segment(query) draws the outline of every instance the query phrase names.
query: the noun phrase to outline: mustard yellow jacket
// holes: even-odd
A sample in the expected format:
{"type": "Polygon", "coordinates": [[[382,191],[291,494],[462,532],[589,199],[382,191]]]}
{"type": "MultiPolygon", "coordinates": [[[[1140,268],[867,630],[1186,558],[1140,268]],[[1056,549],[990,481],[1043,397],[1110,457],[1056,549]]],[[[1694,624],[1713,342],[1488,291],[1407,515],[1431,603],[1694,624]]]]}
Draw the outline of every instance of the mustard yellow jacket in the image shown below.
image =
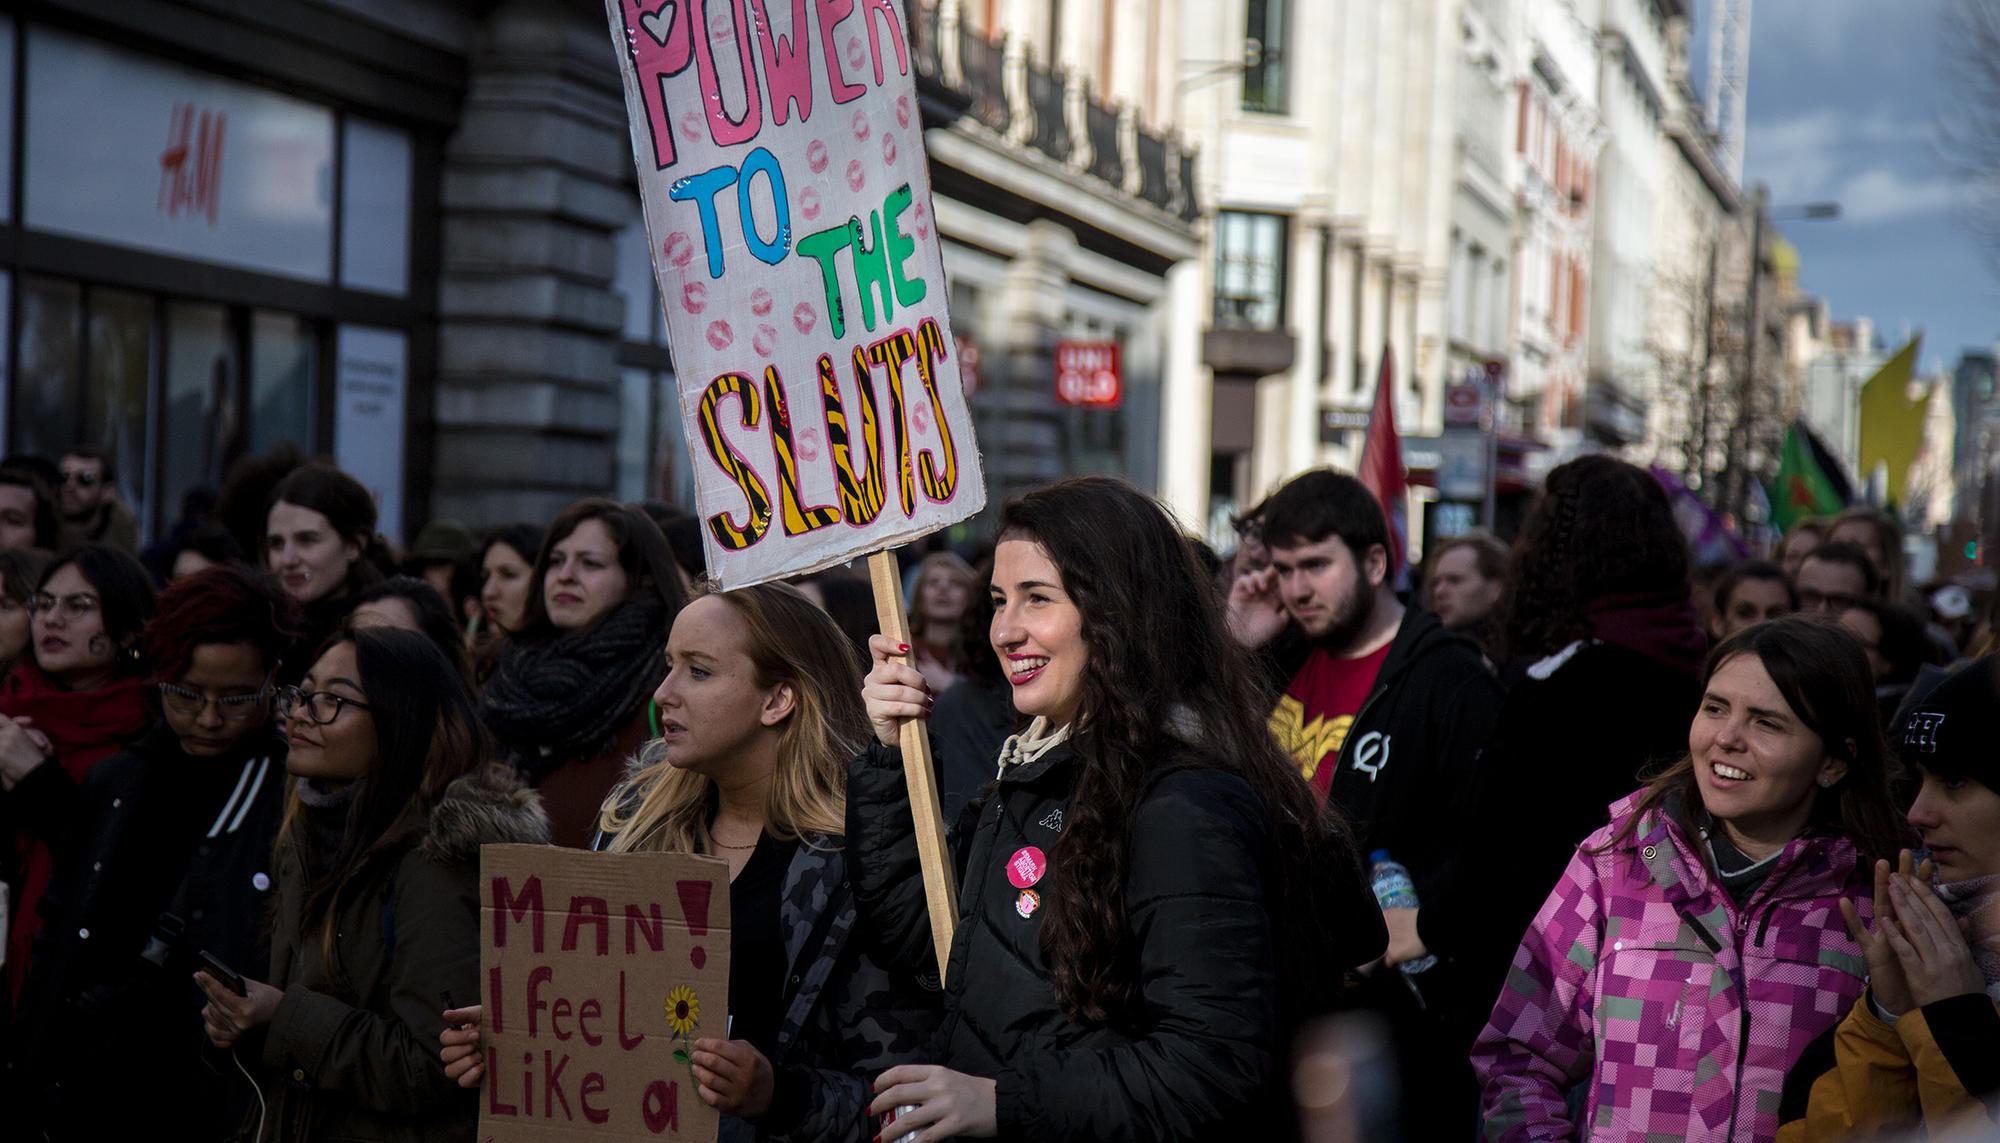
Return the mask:
{"type": "Polygon", "coordinates": [[[1811,1143],[1904,1136],[1921,1126],[1925,1137],[1942,1138],[1958,1133],[1974,1138],[1987,1138],[2000,1123],[1994,1100],[1995,1083],[2000,1081],[2000,1008],[1982,994],[1955,997],[1911,1011],[1891,1023],[1880,1018],[1865,993],[1834,1032],[1834,1066],[1813,1080],[1804,1117],[1782,1124],[1777,1143],[1811,1143]]]}

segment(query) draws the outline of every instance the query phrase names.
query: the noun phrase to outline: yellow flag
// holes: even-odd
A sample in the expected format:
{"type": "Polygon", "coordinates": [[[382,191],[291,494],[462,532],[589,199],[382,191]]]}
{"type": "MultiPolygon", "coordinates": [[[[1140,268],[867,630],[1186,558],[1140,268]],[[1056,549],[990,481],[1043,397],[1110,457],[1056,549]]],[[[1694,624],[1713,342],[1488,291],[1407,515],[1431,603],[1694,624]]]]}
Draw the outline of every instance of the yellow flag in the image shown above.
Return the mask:
{"type": "Polygon", "coordinates": [[[1887,465],[1887,495],[1889,500],[1900,504],[1909,470],[1920,450],[1925,412],[1923,401],[1912,401],[1908,394],[1921,342],[1921,333],[1913,338],[1861,387],[1859,399],[1859,474],[1865,482],[1879,461],[1887,465]]]}

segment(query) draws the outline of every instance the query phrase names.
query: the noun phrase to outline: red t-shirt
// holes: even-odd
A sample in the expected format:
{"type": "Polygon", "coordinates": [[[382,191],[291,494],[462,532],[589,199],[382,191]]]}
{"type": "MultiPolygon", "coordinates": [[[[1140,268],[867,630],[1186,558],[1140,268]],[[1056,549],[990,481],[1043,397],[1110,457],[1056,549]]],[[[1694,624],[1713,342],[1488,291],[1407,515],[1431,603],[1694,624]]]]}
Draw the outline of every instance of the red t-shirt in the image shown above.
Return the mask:
{"type": "Polygon", "coordinates": [[[1392,640],[1368,655],[1354,658],[1338,658],[1320,647],[1313,650],[1279,701],[1270,719],[1271,730],[1323,802],[1328,795],[1333,777],[1333,760],[1337,757],[1351,725],[1370,692],[1392,645],[1392,640]]]}

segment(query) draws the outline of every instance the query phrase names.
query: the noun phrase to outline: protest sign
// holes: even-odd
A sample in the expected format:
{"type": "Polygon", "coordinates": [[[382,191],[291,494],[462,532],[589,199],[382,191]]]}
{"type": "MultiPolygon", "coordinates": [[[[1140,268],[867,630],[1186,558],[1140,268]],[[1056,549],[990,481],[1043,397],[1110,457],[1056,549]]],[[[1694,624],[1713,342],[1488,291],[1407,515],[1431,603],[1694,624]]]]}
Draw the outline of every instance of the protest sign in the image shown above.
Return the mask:
{"type": "Polygon", "coordinates": [[[481,851],[483,1041],[487,1060],[478,1136],[488,1143],[553,1139],[588,1131],[593,1137],[710,1142],[717,1137],[718,1113],[699,1099],[689,1060],[694,1039],[726,1038],[730,932],[728,865],[720,859],[681,854],[608,854],[533,845],[487,845],[481,851]]]}
{"type": "Polygon", "coordinates": [[[951,326],[902,0],[605,0],[621,65],[649,245],[666,315],[709,570],[726,589],[798,574],[903,543],[977,513],[984,504],[984,483],[951,326]]]}

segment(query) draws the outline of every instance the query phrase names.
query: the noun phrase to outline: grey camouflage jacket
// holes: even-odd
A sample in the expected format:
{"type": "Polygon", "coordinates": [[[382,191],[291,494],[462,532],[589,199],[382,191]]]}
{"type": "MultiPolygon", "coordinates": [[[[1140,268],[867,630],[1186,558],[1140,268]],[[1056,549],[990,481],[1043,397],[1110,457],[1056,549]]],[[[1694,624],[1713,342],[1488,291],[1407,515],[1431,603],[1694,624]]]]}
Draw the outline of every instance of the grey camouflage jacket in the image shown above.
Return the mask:
{"type": "MultiPolygon", "coordinates": [[[[922,979],[885,970],[853,935],[857,914],[841,838],[808,833],[797,850],[787,874],[781,904],[781,929],[786,935],[785,1009],[771,1061],[778,1086],[770,1112],[758,1123],[724,1115],[719,1136],[722,1143],[748,1143],[766,1140],[805,1143],[866,1143],[876,1132],[867,1112],[874,1076],[893,1066],[919,1062],[924,1045],[942,1018],[943,1000],[935,978],[922,979]]],[[[599,831],[591,848],[608,849],[611,837],[599,831]]]]}

